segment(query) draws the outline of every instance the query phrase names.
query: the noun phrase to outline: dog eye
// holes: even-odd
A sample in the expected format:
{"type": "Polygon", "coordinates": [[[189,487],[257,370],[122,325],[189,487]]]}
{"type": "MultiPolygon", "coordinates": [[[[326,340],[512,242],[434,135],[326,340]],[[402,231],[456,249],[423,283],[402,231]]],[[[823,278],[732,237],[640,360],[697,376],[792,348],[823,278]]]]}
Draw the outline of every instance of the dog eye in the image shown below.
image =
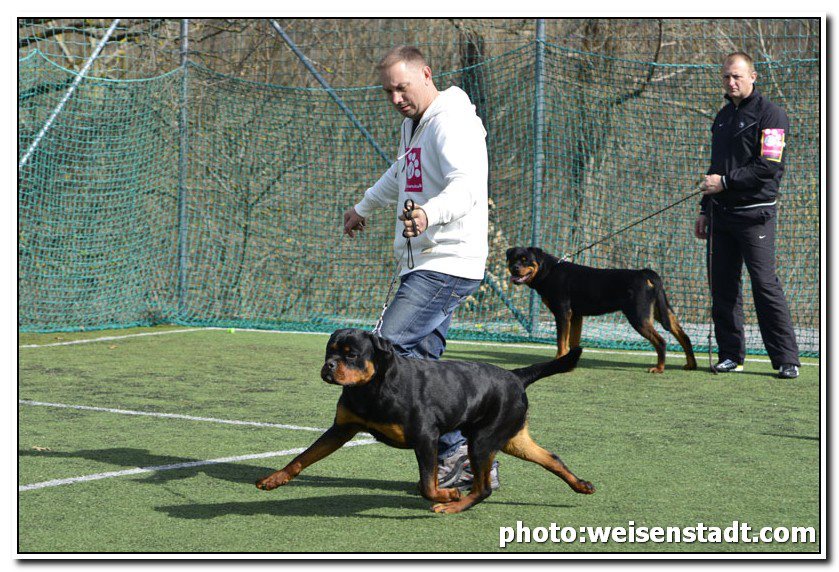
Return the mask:
{"type": "Polygon", "coordinates": [[[355,359],[358,357],[357,354],[351,352],[346,354],[346,358],[351,359],[355,359]]]}

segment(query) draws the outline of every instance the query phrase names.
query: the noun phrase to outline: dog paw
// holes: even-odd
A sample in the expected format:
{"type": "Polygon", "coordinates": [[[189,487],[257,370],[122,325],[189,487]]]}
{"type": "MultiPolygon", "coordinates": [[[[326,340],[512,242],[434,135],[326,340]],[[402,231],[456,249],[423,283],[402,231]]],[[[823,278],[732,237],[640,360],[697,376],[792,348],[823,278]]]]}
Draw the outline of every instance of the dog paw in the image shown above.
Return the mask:
{"type": "Polygon", "coordinates": [[[290,475],[289,475],[283,471],[278,471],[255,482],[257,488],[267,491],[272,490],[288,483],[291,479],[290,475]]]}
{"type": "Polygon", "coordinates": [[[648,373],[653,373],[660,374],[664,372],[664,367],[660,367],[656,366],[648,369],[648,373]]]}
{"type": "Polygon", "coordinates": [[[447,502],[456,501],[461,498],[461,493],[459,489],[455,488],[447,488],[443,489],[438,489],[439,497],[440,502],[447,502]]]}
{"type": "Polygon", "coordinates": [[[455,488],[447,488],[437,489],[434,491],[423,491],[421,484],[418,487],[422,496],[431,501],[439,503],[443,503],[460,500],[461,496],[461,491],[455,488]]]}
{"type": "Polygon", "coordinates": [[[573,490],[578,493],[583,494],[593,494],[596,490],[593,484],[591,482],[580,480],[574,485],[572,485],[573,490]]]}
{"type": "Polygon", "coordinates": [[[439,514],[455,514],[461,512],[467,508],[466,504],[461,501],[456,502],[439,503],[434,505],[431,508],[432,511],[439,514]]]}
{"type": "Polygon", "coordinates": [[[697,369],[697,365],[696,362],[692,362],[694,363],[688,363],[684,366],[683,367],[684,370],[695,370],[697,369]]]}

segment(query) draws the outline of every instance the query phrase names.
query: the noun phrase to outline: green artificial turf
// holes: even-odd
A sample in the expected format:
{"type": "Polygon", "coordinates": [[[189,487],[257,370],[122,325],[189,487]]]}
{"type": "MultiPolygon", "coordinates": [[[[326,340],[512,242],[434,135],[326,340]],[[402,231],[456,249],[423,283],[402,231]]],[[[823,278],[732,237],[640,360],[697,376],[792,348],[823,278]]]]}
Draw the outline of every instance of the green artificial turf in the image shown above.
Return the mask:
{"type": "MultiPolygon", "coordinates": [[[[585,351],[576,371],[539,381],[529,389],[531,434],[542,446],[558,454],[577,475],[596,484],[595,495],[576,495],[565,483],[538,466],[500,454],[501,489],[471,510],[459,515],[436,515],[416,490],[418,475],[414,453],[369,443],[343,449],[307,469],[289,485],[267,493],[254,488],[253,481],[286,464],[294,454],[162,470],[155,467],[300,449],[312,443],[319,433],[302,429],[329,427],[340,390],[318,379],[327,336],[243,331],[205,330],[19,350],[19,399],[27,401],[288,425],[299,428],[264,427],[27,404],[19,404],[19,485],[149,467],[149,471],[18,492],[19,552],[447,553],[522,552],[620,553],[625,552],[818,552],[820,548],[820,405],[818,361],[809,359],[797,381],[778,381],[767,363],[747,361],[744,373],[712,376],[706,370],[683,372],[679,356],[671,356],[663,376],[646,373],[655,358],[638,353],[585,351]],[[736,521],[754,527],[812,527],[818,533],[816,543],[727,543],[532,542],[498,546],[502,527],[516,527],[519,520],[522,527],[662,527],[731,526],[736,521]]],[[[477,360],[511,368],[550,358],[554,348],[450,343],[445,359],[477,360]]],[[[20,335],[21,346],[168,330],[147,329],[73,334],[20,335]]]]}

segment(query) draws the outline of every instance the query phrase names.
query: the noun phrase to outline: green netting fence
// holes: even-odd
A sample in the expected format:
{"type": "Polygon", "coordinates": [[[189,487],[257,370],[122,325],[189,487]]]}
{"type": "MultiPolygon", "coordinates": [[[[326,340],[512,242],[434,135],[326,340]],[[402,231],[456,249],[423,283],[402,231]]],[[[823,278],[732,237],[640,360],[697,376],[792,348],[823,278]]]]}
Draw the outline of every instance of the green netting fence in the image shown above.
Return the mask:
{"type": "MultiPolygon", "coordinates": [[[[342,215],[388,165],[323,88],[279,85],[214,70],[193,57],[182,66],[170,52],[159,61],[175,62],[169,71],[144,78],[124,73],[133,63],[103,64],[82,81],[19,172],[19,330],[32,333],[175,323],[189,325],[328,331],[339,326],[373,327],[396,267],[391,250],[393,213],[378,212],[360,239],[342,237],[342,215]]],[[[569,45],[549,31],[544,41],[532,36],[486,48],[471,66],[434,69],[438,88],[460,85],[468,91],[487,127],[490,165],[490,256],[481,289],[458,310],[451,334],[454,338],[554,341],[554,319],[527,288],[510,284],[503,259],[506,248],[534,242],[559,256],[582,247],[693,192],[708,163],[710,122],[722,103],[717,63],[666,62],[664,57],[641,60],[604,46],[569,45]]],[[[787,110],[793,125],[787,144],[788,163],[779,203],[778,268],[804,354],[819,354],[820,60],[810,49],[779,59],[757,58],[758,88],[787,110]]],[[[578,256],[579,263],[605,267],[651,267],[662,275],[671,304],[697,349],[706,348],[709,314],[703,244],[691,236],[699,201],[690,200],[578,256]]],[[[46,40],[23,43],[18,76],[19,158],[23,157],[77,76],[79,61],[70,66],[47,49],[46,40]]],[[[364,85],[340,87],[335,91],[383,150],[395,156],[399,118],[386,104],[373,80],[364,85]]],[[[648,345],[619,315],[586,319],[583,340],[591,346],[647,349],[648,345]]],[[[746,278],[744,292],[750,352],[763,352],[746,278]]],[[[794,36],[795,43],[812,45],[813,22],[807,21],[807,37],[794,36]]],[[[171,21],[158,24],[176,42],[171,21]]],[[[280,42],[266,27],[264,41],[280,42]]]]}

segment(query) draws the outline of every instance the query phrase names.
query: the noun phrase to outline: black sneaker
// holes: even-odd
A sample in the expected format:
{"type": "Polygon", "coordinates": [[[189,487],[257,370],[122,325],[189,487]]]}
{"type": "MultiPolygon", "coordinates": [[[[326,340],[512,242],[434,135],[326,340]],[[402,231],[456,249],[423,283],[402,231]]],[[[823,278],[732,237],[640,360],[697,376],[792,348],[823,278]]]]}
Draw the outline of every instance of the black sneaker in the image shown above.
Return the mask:
{"type": "Polygon", "coordinates": [[[791,364],[783,364],[779,369],[778,378],[783,379],[793,379],[799,377],[799,369],[797,365],[791,364]]]}
{"type": "Polygon", "coordinates": [[[726,359],[719,362],[713,366],[716,372],[720,373],[737,372],[743,372],[743,365],[735,362],[729,359],[726,359]]]}

